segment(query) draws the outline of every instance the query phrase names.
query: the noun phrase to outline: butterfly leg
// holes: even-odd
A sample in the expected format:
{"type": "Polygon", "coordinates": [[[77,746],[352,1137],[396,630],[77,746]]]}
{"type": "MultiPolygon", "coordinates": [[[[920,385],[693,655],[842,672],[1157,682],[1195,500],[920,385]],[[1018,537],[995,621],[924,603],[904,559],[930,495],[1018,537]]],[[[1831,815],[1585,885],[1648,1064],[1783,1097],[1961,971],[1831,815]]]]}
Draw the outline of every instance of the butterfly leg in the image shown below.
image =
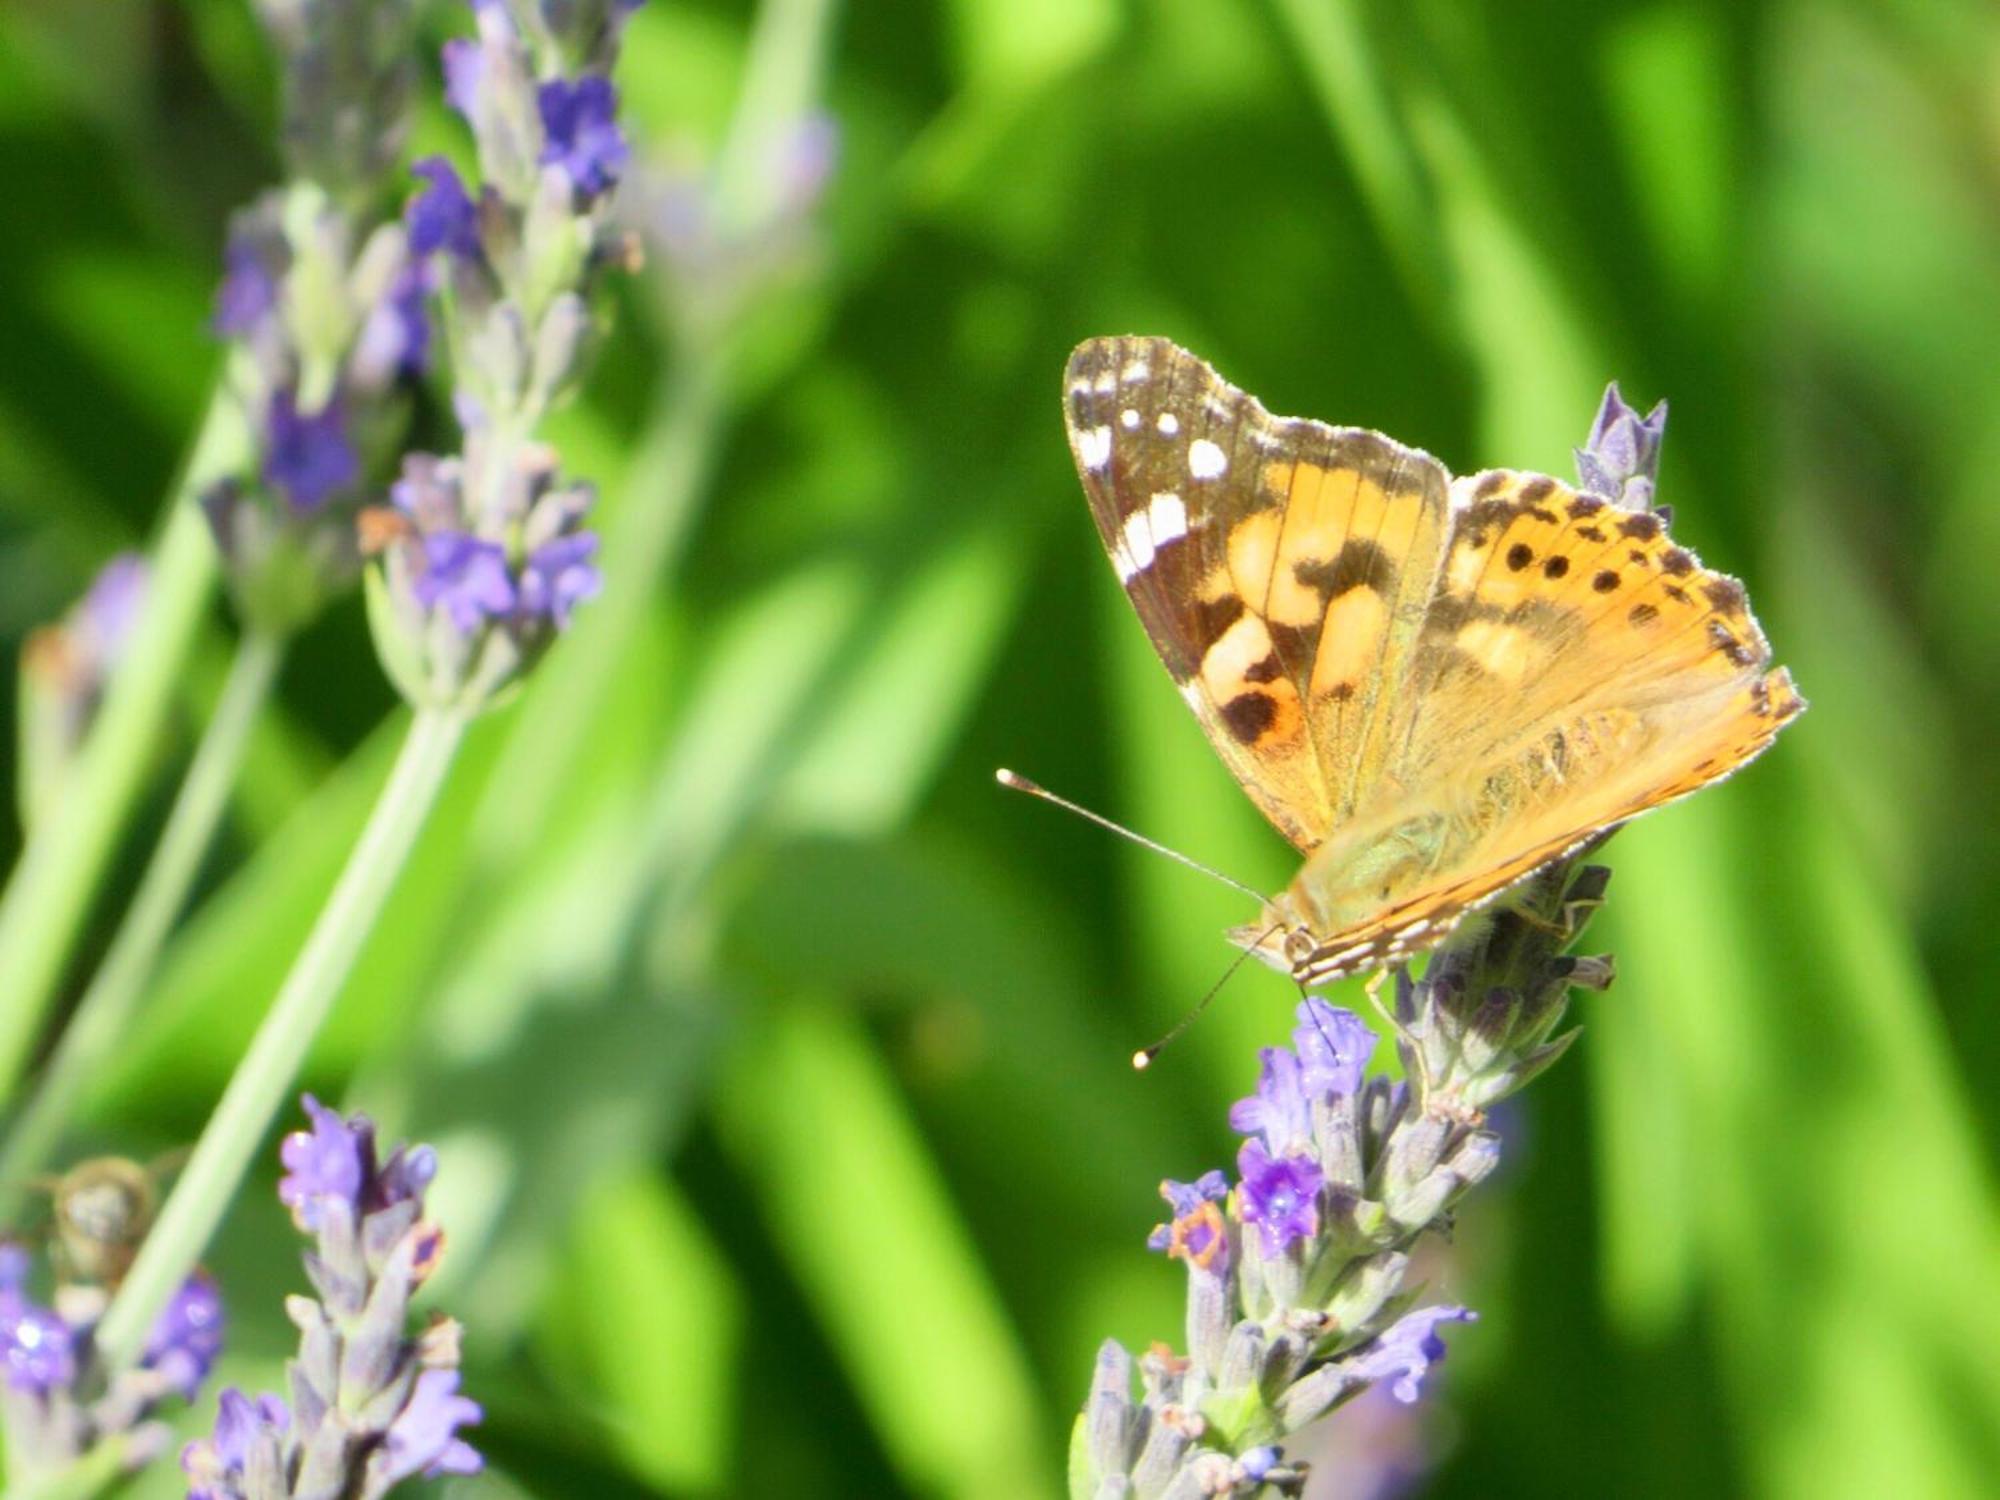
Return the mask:
{"type": "Polygon", "coordinates": [[[1515,901],[1506,909],[1525,925],[1556,937],[1565,948],[1580,935],[1598,908],[1604,904],[1601,882],[1589,883],[1579,880],[1571,892],[1565,894],[1555,914],[1546,916],[1524,899],[1515,901]]]}

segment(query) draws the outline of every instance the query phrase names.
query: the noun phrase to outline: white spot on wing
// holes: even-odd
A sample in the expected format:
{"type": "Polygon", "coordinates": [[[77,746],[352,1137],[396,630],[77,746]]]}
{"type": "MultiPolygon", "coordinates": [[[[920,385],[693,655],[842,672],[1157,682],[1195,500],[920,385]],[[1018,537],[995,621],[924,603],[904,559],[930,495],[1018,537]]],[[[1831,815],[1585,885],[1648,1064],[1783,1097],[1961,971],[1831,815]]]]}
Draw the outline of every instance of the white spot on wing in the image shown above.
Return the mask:
{"type": "Polygon", "coordinates": [[[1077,443],[1078,458],[1085,468],[1094,471],[1103,469],[1109,461],[1112,435],[1109,426],[1101,426],[1079,432],[1077,443]]]}
{"type": "Polygon", "coordinates": [[[1160,548],[1187,535],[1187,515],[1181,496],[1172,492],[1159,492],[1152,496],[1146,509],[1133,512],[1126,517],[1119,539],[1112,550],[1112,559],[1121,581],[1126,583],[1153,564],[1160,548]]]}
{"type": "Polygon", "coordinates": [[[1228,464],[1227,456],[1218,445],[1206,438],[1197,438],[1188,447],[1188,465],[1190,474],[1197,479],[1211,479],[1219,477],[1226,471],[1228,464]]]}
{"type": "Polygon", "coordinates": [[[1144,359],[1138,359],[1128,364],[1122,372],[1122,379],[1127,382],[1142,382],[1150,378],[1150,368],[1144,359]]]}
{"type": "Polygon", "coordinates": [[[1120,419],[1121,426],[1128,431],[1136,431],[1141,424],[1141,415],[1135,408],[1126,408],[1121,412],[1120,419]]]}
{"type": "Polygon", "coordinates": [[[1157,429],[1163,435],[1171,437],[1177,434],[1180,428],[1180,424],[1176,415],[1171,412],[1162,412],[1157,419],[1157,429]]]}

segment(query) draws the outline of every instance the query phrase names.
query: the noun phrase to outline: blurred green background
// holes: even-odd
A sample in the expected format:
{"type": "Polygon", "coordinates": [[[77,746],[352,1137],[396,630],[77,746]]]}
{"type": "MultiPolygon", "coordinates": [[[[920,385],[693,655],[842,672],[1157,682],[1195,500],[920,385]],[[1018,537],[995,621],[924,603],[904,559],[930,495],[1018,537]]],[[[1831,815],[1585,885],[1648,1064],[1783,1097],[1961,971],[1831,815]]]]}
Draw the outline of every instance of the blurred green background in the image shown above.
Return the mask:
{"type": "MultiPolygon", "coordinates": [[[[684,474],[700,476],[671,574],[599,602],[518,703],[482,722],[312,1065],[311,1085],[439,1145],[450,1256],[433,1301],[462,1317],[492,1470],[467,1493],[1015,1496],[1051,1493],[1098,1340],[1180,1341],[1181,1272],[1144,1252],[1162,1176],[1190,1177],[1234,1155],[1224,1113],[1291,1022],[1286,984],[1248,972],[1147,1077],[1125,1063],[1221,972],[1235,897],[992,785],[1004,763],[1267,888],[1292,870],[1176,701],[1102,560],[1062,441],[1057,380],[1071,345],[1098,332],[1169,333],[1282,410],[1379,427],[1466,470],[1497,463],[1567,473],[1605,380],[1674,404],[1660,494],[1708,563],[1741,575],[1814,708],[1753,771],[1616,839],[1611,903],[1587,943],[1618,953],[1618,988],[1580,1002],[1584,1041],[1506,1120],[1511,1165],[1466,1213],[1430,1287],[1484,1315],[1459,1331],[1425,1417],[1435,1495],[1978,1496],[2000,1485],[2000,1250],[1991,1167],[2000,1118],[1992,901],[2000,852],[2000,504],[2000,16],[1975,0],[1360,5],[1299,0],[978,0],[823,7],[781,0],[771,15],[828,41],[818,85],[841,139],[810,274],[762,312],[729,388],[690,398],[650,273],[621,288],[618,339],[557,437],[572,468],[602,480],[612,539],[684,474]]],[[[149,530],[214,375],[206,323],[227,212],[277,177],[271,66],[243,0],[17,0],[0,13],[0,629],[11,648],[149,530]]],[[[74,1145],[144,1156],[191,1140],[323,896],[384,771],[400,717],[353,601],[303,641],[147,1009],[74,1145]]],[[[730,113],[756,8],[713,0],[650,0],[621,70],[648,151],[666,159],[713,145],[730,113]]],[[[302,1283],[269,1152],[211,1256],[236,1320],[227,1378],[272,1387],[289,1338],[279,1299],[302,1283]]],[[[163,809],[186,740],[171,746],[97,929],[101,939],[163,809]]],[[[230,630],[220,605],[186,688],[183,737],[215,693],[230,630]]]]}

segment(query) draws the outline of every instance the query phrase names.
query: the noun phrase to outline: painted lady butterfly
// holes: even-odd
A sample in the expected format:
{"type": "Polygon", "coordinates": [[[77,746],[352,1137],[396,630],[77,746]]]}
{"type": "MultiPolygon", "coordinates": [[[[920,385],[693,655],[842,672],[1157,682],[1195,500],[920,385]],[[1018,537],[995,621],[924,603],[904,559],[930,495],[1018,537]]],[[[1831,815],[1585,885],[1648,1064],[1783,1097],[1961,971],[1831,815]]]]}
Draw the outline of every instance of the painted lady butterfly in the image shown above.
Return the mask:
{"type": "Polygon", "coordinates": [[[1728,775],[1756,756],[1806,704],[1771,656],[1741,587],[1672,542],[1658,514],[1624,509],[1545,475],[1498,470],[1453,479],[1435,459],[1372,431],[1275,416],[1191,353],[1159,338],[1102,338],[1080,345],[1065,372],[1066,420],[1074,458],[1110,559],[1169,672],[1222,759],[1263,814],[1306,856],[1297,878],[1231,939],[1307,986],[1398,964],[1440,942],[1464,916],[1593,837],[1728,775]]]}

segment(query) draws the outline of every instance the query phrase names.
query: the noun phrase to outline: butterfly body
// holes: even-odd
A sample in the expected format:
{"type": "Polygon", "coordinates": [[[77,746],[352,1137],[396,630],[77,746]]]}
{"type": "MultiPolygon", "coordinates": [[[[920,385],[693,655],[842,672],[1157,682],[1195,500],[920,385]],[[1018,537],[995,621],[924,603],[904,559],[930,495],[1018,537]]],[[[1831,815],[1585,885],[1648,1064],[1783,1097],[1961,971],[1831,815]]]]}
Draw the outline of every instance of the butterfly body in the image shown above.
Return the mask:
{"type": "Polygon", "coordinates": [[[1092,339],[1073,354],[1064,381],[1071,449],[1109,556],[1163,661],[1220,756],[1261,811],[1306,857],[1297,878],[1231,939],[1308,985],[1401,962],[1441,941],[1462,919],[1542,867],[1635,816],[1726,775],[1759,753],[1804,703],[1770,655],[1740,587],[1671,542],[1659,515],[1622,508],[1543,475],[1494,471],[1453,479],[1435,459],[1375,432],[1274,416],[1195,356],[1162,339],[1092,339]]]}

